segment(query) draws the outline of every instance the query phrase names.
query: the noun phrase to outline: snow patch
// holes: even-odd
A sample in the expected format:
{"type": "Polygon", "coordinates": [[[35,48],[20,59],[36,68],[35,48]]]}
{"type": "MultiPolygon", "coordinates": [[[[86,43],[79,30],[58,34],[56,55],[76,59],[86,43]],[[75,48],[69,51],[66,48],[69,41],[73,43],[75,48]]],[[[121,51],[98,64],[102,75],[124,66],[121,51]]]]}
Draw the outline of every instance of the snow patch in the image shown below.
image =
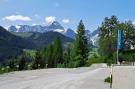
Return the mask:
{"type": "Polygon", "coordinates": [[[54,31],[56,32],[63,33],[66,31],[63,29],[55,29],[54,31]]]}

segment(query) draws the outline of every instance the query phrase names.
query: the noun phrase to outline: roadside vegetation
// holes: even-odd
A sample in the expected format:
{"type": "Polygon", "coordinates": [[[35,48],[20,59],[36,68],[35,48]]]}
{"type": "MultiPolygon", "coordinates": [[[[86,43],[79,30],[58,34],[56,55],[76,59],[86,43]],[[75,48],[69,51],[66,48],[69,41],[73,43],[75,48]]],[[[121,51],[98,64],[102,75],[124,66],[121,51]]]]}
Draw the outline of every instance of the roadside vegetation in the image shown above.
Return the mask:
{"type": "MultiPolygon", "coordinates": [[[[93,47],[87,47],[90,46],[90,45],[85,34],[85,27],[81,19],[77,28],[77,32],[75,40],[73,44],[66,47],[67,48],[62,47],[62,43],[59,37],[58,37],[49,45],[41,49],[29,50],[25,49],[23,54],[19,56],[12,58],[7,62],[1,65],[0,68],[0,73],[6,73],[4,72],[27,70],[47,68],[73,68],[85,66],[89,66],[95,63],[106,63],[110,66],[113,62],[113,64],[116,63],[117,40],[117,34],[118,30],[122,30],[122,48],[119,52],[119,62],[123,64],[123,60],[126,63],[133,63],[134,66],[135,58],[135,51],[131,49],[132,45],[134,48],[135,42],[135,28],[131,21],[121,22],[120,22],[116,16],[112,16],[109,18],[110,17],[106,17],[99,28],[99,35],[98,46],[92,49],[88,49],[93,47]]],[[[106,79],[107,82],[110,79],[106,79]]]]}
{"type": "Polygon", "coordinates": [[[94,53],[95,54],[91,54],[88,58],[86,66],[87,64],[87,66],[91,66],[93,64],[105,63],[104,58],[105,57],[101,57],[101,56],[94,53]]]}
{"type": "Polygon", "coordinates": [[[112,88],[112,74],[111,77],[109,77],[105,78],[104,82],[109,83],[110,83],[110,88],[112,88]]]}
{"type": "Polygon", "coordinates": [[[1,65],[0,69],[0,73],[6,73],[12,71],[30,70],[34,69],[51,68],[73,68],[78,67],[85,66],[87,62],[89,54],[88,45],[87,37],[85,35],[85,27],[81,19],[77,28],[77,32],[76,39],[73,44],[73,45],[70,46],[65,48],[62,47],[62,43],[59,37],[58,37],[49,45],[41,49],[34,50],[30,50],[24,49],[24,53],[22,55],[12,58],[7,62],[2,65],[1,65]]]}

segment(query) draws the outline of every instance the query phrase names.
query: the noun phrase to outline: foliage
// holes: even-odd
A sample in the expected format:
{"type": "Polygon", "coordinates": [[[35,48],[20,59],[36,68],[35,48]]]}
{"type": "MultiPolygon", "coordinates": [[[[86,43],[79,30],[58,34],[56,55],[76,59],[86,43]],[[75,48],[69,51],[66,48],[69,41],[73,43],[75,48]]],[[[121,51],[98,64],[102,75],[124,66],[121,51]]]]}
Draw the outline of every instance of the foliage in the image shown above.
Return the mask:
{"type": "Polygon", "coordinates": [[[48,67],[50,68],[57,67],[58,64],[63,64],[64,63],[63,54],[63,50],[61,41],[59,37],[57,37],[52,44],[48,45],[48,47],[46,47],[42,50],[41,51],[41,58],[46,62],[44,62],[47,66],[48,67]]]}
{"type": "Polygon", "coordinates": [[[120,62],[125,61],[125,63],[131,64],[132,62],[134,66],[135,60],[135,50],[134,49],[132,50],[127,50],[120,53],[119,54],[119,60],[120,60],[122,61],[120,62]]]}
{"type": "Polygon", "coordinates": [[[33,60],[31,65],[33,69],[44,68],[45,64],[43,58],[42,60],[41,55],[39,51],[37,51],[34,59],[33,60]]]}
{"type": "Polygon", "coordinates": [[[36,54],[36,50],[25,49],[23,50],[27,57],[28,56],[29,56],[33,58],[36,54]]]}
{"type": "Polygon", "coordinates": [[[99,56],[95,53],[93,54],[89,57],[86,65],[89,66],[93,64],[102,63],[106,62],[104,61],[104,57],[100,56],[99,56]]]}
{"type": "Polygon", "coordinates": [[[66,49],[63,55],[64,61],[64,63],[63,63],[65,67],[69,67],[70,57],[70,48],[67,48],[67,51],[66,49]]]}
{"type": "Polygon", "coordinates": [[[64,60],[63,59],[63,51],[61,42],[59,37],[58,37],[54,40],[53,47],[53,53],[54,63],[54,67],[57,67],[57,64],[60,64],[58,63],[63,64],[64,60]]]}
{"type": "Polygon", "coordinates": [[[21,55],[23,53],[22,49],[25,48],[29,48],[29,49],[33,47],[34,46],[32,42],[17,36],[16,36],[9,32],[7,30],[0,26],[0,60],[1,58],[0,63],[6,62],[7,60],[5,59],[9,59],[13,57],[21,55]]]}
{"type": "Polygon", "coordinates": [[[63,64],[57,64],[57,68],[64,68],[66,66],[63,64]]]}
{"type": "Polygon", "coordinates": [[[110,89],[112,86],[112,74],[111,77],[109,77],[105,78],[104,82],[109,83],[110,83],[110,89]]]}
{"type": "Polygon", "coordinates": [[[71,58],[70,63],[71,61],[70,65],[74,66],[72,67],[77,67],[84,66],[85,65],[87,60],[88,60],[88,50],[87,46],[88,44],[87,39],[85,35],[85,27],[82,21],[82,19],[79,23],[77,30],[76,41],[75,39],[74,45],[71,52],[71,58]]]}
{"type": "Polygon", "coordinates": [[[0,64],[1,64],[7,61],[7,59],[12,59],[10,58],[18,56],[22,54],[23,54],[23,49],[28,49],[33,50],[40,49],[52,43],[54,39],[58,36],[59,36],[63,46],[64,45],[67,43],[72,43],[74,40],[71,38],[65,36],[57,32],[49,31],[50,32],[40,33],[37,32],[33,33],[32,32],[26,33],[21,32],[23,33],[16,32],[18,33],[11,33],[7,31],[7,30],[0,26],[0,64]]]}
{"type": "Polygon", "coordinates": [[[19,61],[18,62],[19,68],[17,69],[22,70],[26,70],[26,58],[27,60],[26,56],[23,55],[19,57],[19,61]]]}
{"type": "Polygon", "coordinates": [[[15,59],[10,59],[8,63],[8,65],[11,69],[12,70],[16,70],[16,65],[18,65],[18,61],[15,59]]]}
{"type": "Polygon", "coordinates": [[[61,41],[62,45],[66,44],[67,43],[72,43],[74,40],[71,38],[65,36],[60,33],[51,31],[43,33],[34,33],[29,37],[25,39],[29,39],[27,40],[31,41],[37,46],[34,48],[42,48],[46,47],[51,44],[53,44],[51,43],[55,40],[53,39],[56,39],[58,36],[61,41]]]}
{"type": "Polygon", "coordinates": [[[104,82],[111,83],[112,83],[112,77],[107,77],[104,81],[104,82]]]}
{"type": "Polygon", "coordinates": [[[127,50],[131,48],[131,46],[134,46],[135,44],[135,29],[131,21],[128,21],[124,23],[120,23],[120,20],[119,22],[116,16],[113,16],[109,18],[107,16],[104,21],[103,21],[101,26],[100,29],[99,38],[100,36],[99,43],[99,51],[100,55],[105,56],[107,60],[106,59],[106,63],[108,60],[108,63],[111,62],[109,63],[113,62],[114,54],[116,53],[117,49],[117,39],[118,35],[117,34],[118,30],[122,30],[122,49],[120,50],[124,51],[122,50],[127,50]]]}
{"type": "Polygon", "coordinates": [[[99,43],[99,51],[100,55],[107,56],[108,57],[112,56],[113,53],[116,52],[117,46],[117,34],[119,21],[118,21],[116,16],[112,16],[111,18],[106,17],[104,21],[103,21],[101,26],[100,29],[99,38],[100,36],[99,43]]]}

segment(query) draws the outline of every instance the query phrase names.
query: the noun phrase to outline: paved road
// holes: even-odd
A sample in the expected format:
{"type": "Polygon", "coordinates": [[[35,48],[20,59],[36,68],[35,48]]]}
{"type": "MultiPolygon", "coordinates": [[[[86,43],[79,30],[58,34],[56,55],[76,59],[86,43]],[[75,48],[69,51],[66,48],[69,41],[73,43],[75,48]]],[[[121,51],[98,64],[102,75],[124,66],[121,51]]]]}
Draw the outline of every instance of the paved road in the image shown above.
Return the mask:
{"type": "Polygon", "coordinates": [[[37,70],[29,71],[15,72],[7,74],[1,75],[0,76],[0,89],[110,89],[109,86],[109,84],[105,83],[104,84],[104,79],[110,75],[110,69],[108,68],[101,68],[103,67],[98,68],[94,68],[88,67],[90,68],[86,68],[68,69],[47,69],[37,70]]]}
{"type": "Polygon", "coordinates": [[[135,66],[114,66],[113,69],[113,84],[112,82],[113,86],[113,89],[135,89],[135,76],[134,78],[135,74],[135,66]]]}

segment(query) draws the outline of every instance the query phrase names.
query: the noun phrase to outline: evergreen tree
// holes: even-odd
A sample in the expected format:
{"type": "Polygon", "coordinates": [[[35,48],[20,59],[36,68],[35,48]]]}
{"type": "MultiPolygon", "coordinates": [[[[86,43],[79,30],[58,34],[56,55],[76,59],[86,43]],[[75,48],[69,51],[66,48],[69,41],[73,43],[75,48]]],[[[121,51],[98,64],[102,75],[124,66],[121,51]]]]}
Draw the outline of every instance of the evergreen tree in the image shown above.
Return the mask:
{"type": "Polygon", "coordinates": [[[46,57],[46,66],[50,68],[54,67],[54,63],[53,50],[53,45],[52,44],[48,46],[45,53],[46,57]]]}
{"type": "Polygon", "coordinates": [[[9,60],[8,65],[9,66],[11,70],[15,70],[15,68],[17,64],[17,60],[13,58],[9,60]]]}
{"type": "Polygon", "coordinates": [[[71,60],[72,58],[71,62],[72,60],[71,65],[73,67],[77,67],[84,66],[86,62],[88,59],[88,50],[87,46],[88,44],[87,39],[85,35],[85,27],[82,21],[82,19],[79,23],[77,30],[76,40],[75,41],[74,46],[71,53],[71,60]]]}
{"type": "Polygon", "coordinates": [[[32,62],[32,67],[33,69],[44,68],[45,64],[44,60],[43,60],[39,51],[37,51],[35,57],[32,62]]]}
{"type": "Polygon", "coordinates": [[[64,60],[63,62],[63,51],[61,41],[59,37],[58,37],[54,40],[53,47],[53,57],[54,61],[53,59],[54,63],[54,67],[57,67],[58,64],[63,64],[64,60]]]}
{"type": "Polygon", "coordinates": [[[26,57],[23,55],[19,57],[18,66],[19,64],[19,70],[25,70],[26,68],[26,57]]]}
{"type": "Polygon", "coordinates": [[[63,59],[64,57],[64,63],[65,67],[69,67],[68,66],[70,59],[70,48],[67,48],[67,49],[64,53],[63,59]]]}

